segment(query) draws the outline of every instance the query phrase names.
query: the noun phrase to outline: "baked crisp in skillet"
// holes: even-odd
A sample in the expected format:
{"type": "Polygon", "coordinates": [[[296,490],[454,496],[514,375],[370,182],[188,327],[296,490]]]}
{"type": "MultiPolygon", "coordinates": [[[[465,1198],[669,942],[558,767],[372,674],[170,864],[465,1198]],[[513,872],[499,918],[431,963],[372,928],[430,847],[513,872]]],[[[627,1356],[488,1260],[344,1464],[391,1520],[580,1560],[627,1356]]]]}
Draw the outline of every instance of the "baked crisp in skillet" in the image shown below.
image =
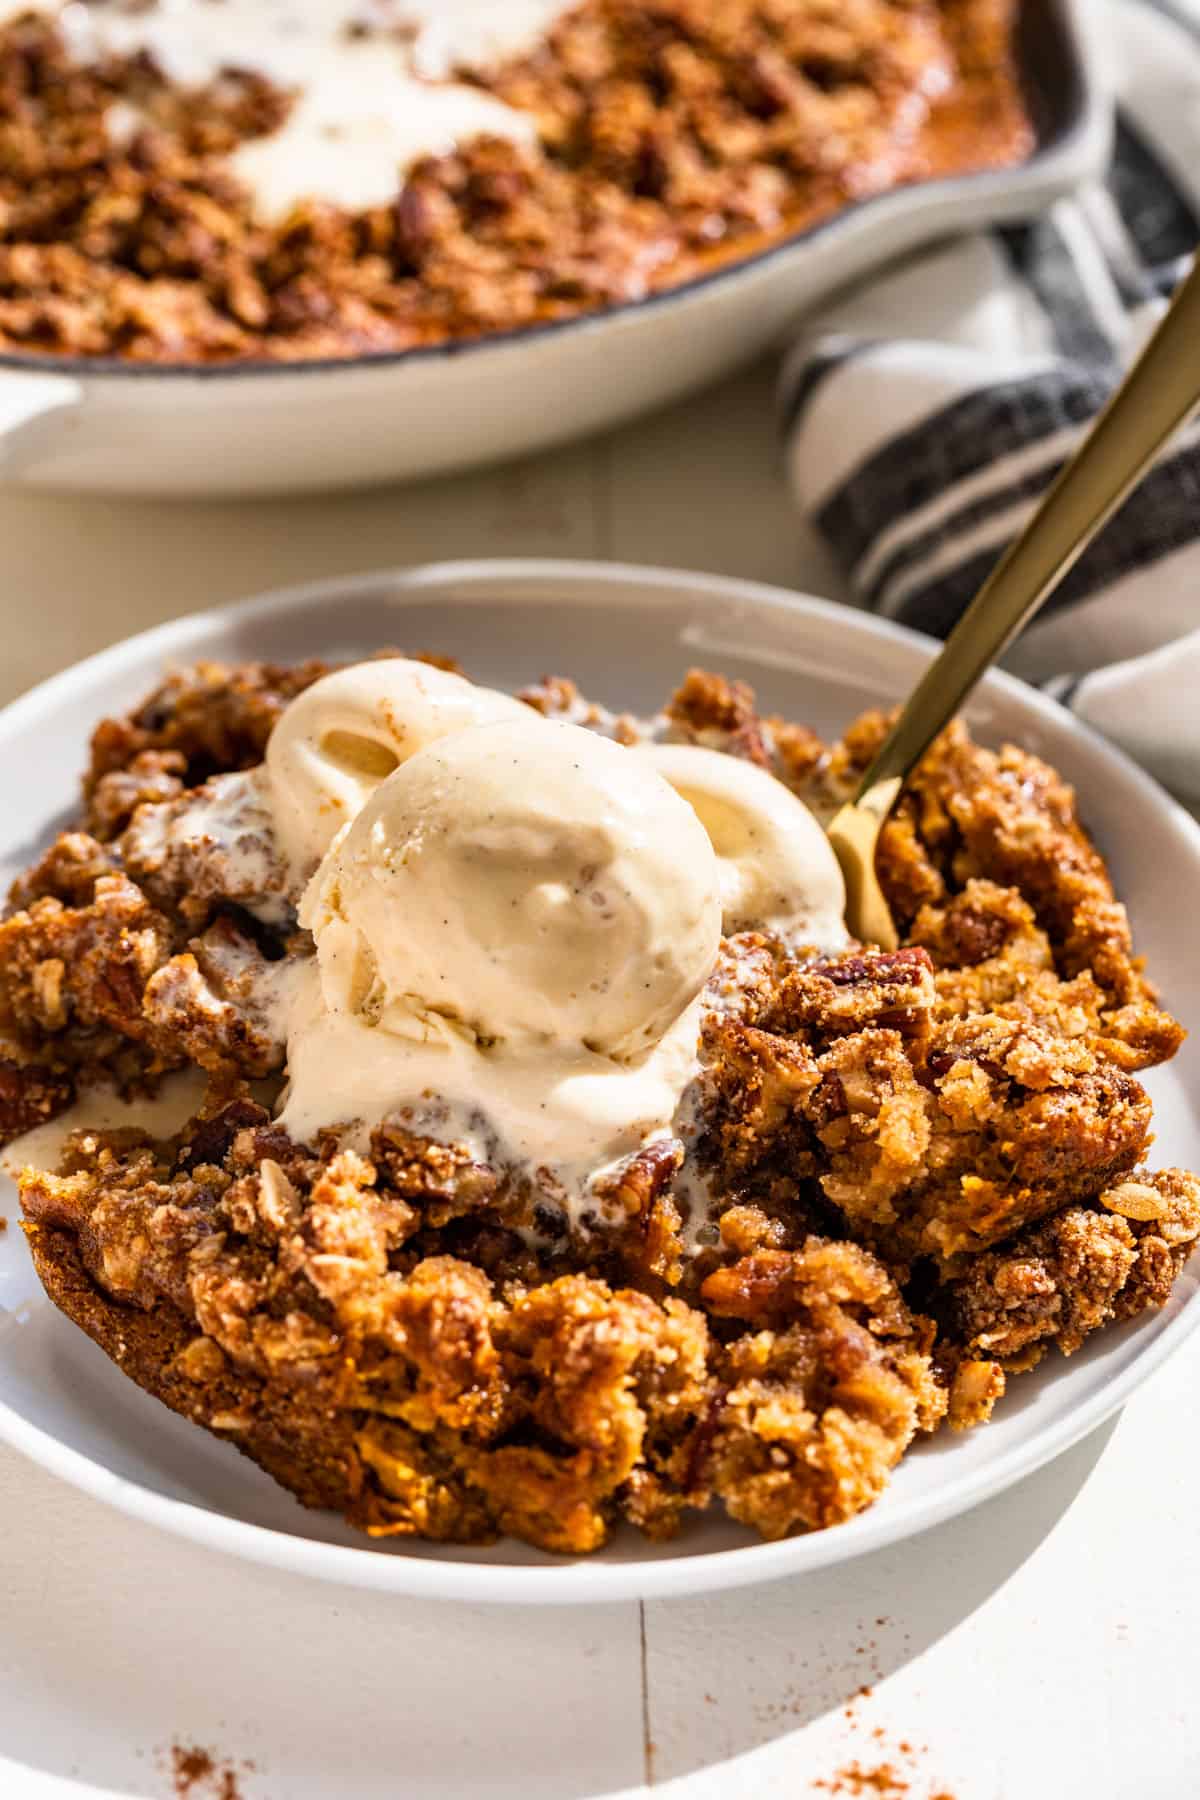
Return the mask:
{"type": "MultiPolygon", "coordinates": [[[[66,1107],[77,1087],[106,1074],[134,1095],[188,1064],[209,1080],[204,1106],[175,1136],[79,1130],[55,1173],[27,1172],[20,1186],[29,1244],[47,1292],[141,1387],[241,1448],[308,1504],[337,1509],[366,1531],[481,1543],[505,1532],[560,1552],[595,1550],[622,1519],[663,1538],[713,1502],[768,1538],[836,1524],[870,1504],[920,1435],[984,1422],[1011,1376],[1109,1323],[1162,1304],[1200,1232],[1200,1181],[1182,1170],[1147,1171],[1152,1113],[1137,1073],[1172,1056],[1182,1036],[1134,957],[1125,913],[1061,779],[1027,752],[982,749],[956,725],[937,743],[885,835],[881,873],[905,935],[899,952],[798,953],[762,930],[729,935],[704,998],[699,1069],[678,1134],[646,1145],[611,1176],[604,1220],[581,1226],[515,1170],[389,1120],[354,1150],[329,1133],[299,1144],[271,1117],[284,1052],[264,995],[310,947],[246,811],[237,866],[216,846],[182,855],[170,822],[259,760],[282,707],[324,671],[296,668],[206,666],[174,675],[133,714],[97,728],[79,822],[18,882],[0,936],[0,1124],[6,1139],[66,1107]]],[[[869,714],[828,747],[802,726],[758,715],[749,689],[694,671],[655,721],[612,718],[558,678],[527,690],[529,705],[617,737],[702,745],[771,769],[821,813],[846,793],[885,725],[869,714]]]]}
{"type": "MultiPolygon", "coordinates": [[[[564,318],[661,290],[768,246],[855,201],[906,182],[1021,162],[1034,143],[1015,63],[1016,0],[582,0],[552,23],[543,43],[499,65],[455,72],[532,122],[526,143],[486,134],[417,161],[383,202],[357,208],[311,198],[264,214],[229,158],[284,126],[299,101],[270,69],[227,67],[198,87],[169,81],[150,51],[81,58],[77,33],[60,32],[49,0],[30,0],[30,11],[0,10],[0,349],[175,362],[346,357],[471,337],[564,318]]],[[[363,0],[352,28],[387,43],[414,7],[363,0]]],[[[137,11],[152,15],[160,0],[138,0],[137,11]]]]}

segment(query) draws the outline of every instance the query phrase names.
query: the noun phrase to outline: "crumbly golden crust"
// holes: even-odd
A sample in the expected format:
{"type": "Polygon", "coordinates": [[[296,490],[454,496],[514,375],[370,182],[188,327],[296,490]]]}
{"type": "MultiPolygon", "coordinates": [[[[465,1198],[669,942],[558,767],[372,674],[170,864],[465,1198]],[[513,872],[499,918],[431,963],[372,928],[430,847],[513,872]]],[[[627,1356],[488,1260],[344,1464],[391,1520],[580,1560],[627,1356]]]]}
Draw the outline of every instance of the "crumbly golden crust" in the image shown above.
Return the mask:
{"type": "MultiPolygon", "coordinates": [[[[66,904],[53,894],[32,895],[30,880],[23,885],[30,902],[0,924],[0,1028],[24,1044],[35,1044],[53,1068],[107,1068],[127,1079],[135,1070],[149,1078],[189,1063],[212,1071],[235,1070],[253,1079],[281,1068],[283,1045],[259,1011],[258,998],[273,979],[271,957],[236,916],[218,914],[202,933],[191,937],[183,920],[161,912],[127,875],[110,867],[78,887],[76,904],[66,904]]],[[[86,854],[87,842],[76,834],[76,847],[86,854]]]]}
{"type": "Polygon", "coordinates": [[[888,955],[867,952],[783,973],[767,1007],[748,1018],[711,1018],[705,1039],[714,1100],[701,1150],[723,1183],[777,1198],[801,1182],[815,1181],[851,1231],[896,1261],[932,1256],[948,1271],[960,1259],[1077,1198],[1088,1196],[1137,1164],[1148,1142],[1151,1114],[1148,1098],[1133,1078],[1096,1055],[1085,1041],[1058,1036],[1048,1026],[984,1012],[938,1018],[933,968],[924,949],[913,946],[888,955]]]}
{"type": "Polygon", "coordinates": [[[171,673],[129,716],[103,719],[92,734],[90,764],[84,779],[85,825],[97,838],[107,842],[126,828],[141,797],[134,783],[147,782],[164,790],[155,798],[167,798],[216,774],[249,767],[261,761],[270,732],[284,707],[330,667],[318,661],[287,668],[257,662],[233,667],[203,662],[171,673]]]}
{"type": "Polygon", "coordinates": [[[238,143],[276,128],[292,101],[260,76],[232,70],[200,94],[172,89],[144,59],[79,68],[46,18],[20,17],[0,31],[0,347],[165,362],[339,356],[391,350],[568,317],[673,284],[824,218],[851,201],[910,180],[1021,161],[1034,141],[1014,63],[1015,0],[581,0],[534,54],[476,79],[536,119],[541,152],[486,138],[415,166],[394,203],[352,216],[310,202],[271,227],[256,221],[225,160],[238,143]],[[134,104],[144,123],[120,143],[105,128],[105,109],[118,98],[134,104]]]}
{"type": "Polygon", "coordinates": [[[800,1255],[761,1252],[710,1278],[704,1293],[714,1315],[772,1326],[717,1343],[698,1309],[579,1273],[528,1286],[510,1278],[501,1288],[462,1256],[420,1254],[438,1171],[404,1163],[343,1153],[325,1162],[299,1152],[246,1100],[226,1101],[171,1148],[84,1134],[70,1145],[60,1175],[26,1175],[21,1191],[33,1255],[50,1295],[150,1393],[236,1443],[311,1504],[335,1505],[371,1533],[484,1541],[503,1531],[555,1551],[595,1550],[622,1515],[663,1536],[687,1509],[721,1498],[733,1516],[771,1536],[836,1521],[870,1502],[917,1429],[931,1426],[944,1404],[928,1354],[933,1328],[911,1317],[887,1271],[863,1249],[811,1240],[800,1255]]]}
{"type": "Polygon", "coordinates": [[[1166,1303],[1174,1280],[1200,1236],[1200,1180],[1186,1171],[1168,1170],[1153,1174],[1143,1171],[1101,1193],[1092,1207],[1070,1207],[1039,1228],[1019,1234],[1010,1244],[977,1259],[966,1276],[951,1287],[954,1329],[968,1348],[1022,1368],[1032,1366],[1052,1344],[1071,1355],[1093,1331],[1112,1320],[1128,1318],[1166,1303]]]}
{"type": "Polygon", "coordinates": [[[724,1393],[699,1470],[733,1516],[771,1539],[836,1523],[871,1505],[917,1432],[932,1430],[946,1409],[946,1397],[928,1357],[935,1331],[930,1321],[912,1315],[882,1264],[855,1244],[810,1238],[799,1252],[761,1250],[709,1276],[700,1293],[713,1315],[765,1326],[730,1342],[717,1366],[724,1393]]]}
{"type": "MultiPolygon", "coordinates": [[[[604,1223],[580,1231],[528,1178],[386,1121],[359,1156],[331,1138],[295,1145],[245,1085],[279,1066],[280,1048],[264,1029],[263,990],[311,946],[284,914],[265,927],[221,863],[151,855],[148,822],[171,820],[210,778],[255,765],[284,703],[322,669],[180,670],[130,718],[100,725],[85,789],[88,830],[67,832],[18,883],[0,933],[0,1132],[9,1137],[66,1106],[77,1080],[105,1071],[129,1088],[185,1063],[209,1072],[209,1100],[176,1138],[157,1142],[138,1132],[77,1133],[56,1173],[26,1173],[21,1197],[34,1260],[51,1298],[153,1395],[242,1448],[307,1504],[337,1508],[366,1532],[482,1543],[504,1532],[561,1553],[593,1551],[622,1520],[659,1539],[711,1503],[768,1537],[829,1526],[871,1504],[917,1434],[984,1423],[1012,1377],[1056,1346],[1068,1353],[1104,1324],[1162,1306],[1200,1231],[1200,1181],[1182,1171],[1146,1172],[1151,1106],[1134,1072],[1172,1054],[1183,1034],[1148,988],[1105,869],[1054,772],[1015,751],[982,751],[955,727],[936,745],[889,839],[886,880],[906,928],[901,949],[799,957],[767,933],[727,939],[705,1005],[692,1120],[628,1158],[596,1195],[604,1223]]],[[[827,747],[802,726],[758,716],[751,691],[695,670],[655,721],[611,716],[556,678],[527,691],[528,703],[633,743],[646,734],[704,744],[770,767],[824,811],[845,793],[883,727],[871,714],[827,747]]]]}
{"type": "MultiPolygon", "coordinates": [[[[985,980],[996,957],[1038,953],[1036,933],[1042,933],[1054,973],[1064,982],[1091,977],[1064,1000],[1068,1007],[1094,988],[1095,1035],[1103,1036],[1108,1057],[1131,1071],[1167,1059],[1181,1042],[1181,1027],[1156,1007],[1156,995],[1133,952],[1129,923],[1100,856],[1080,821],[1073,790],[1042,760],[1009,744],[997,753],[975,744],[958,721],[938,738],[919,767],[881,838],[880,875],[895,915],[914,941],[946,945],[951,967],[983,969],[974,979],[985,980]],[[1008,890],[1016,897],[1002,903],[996,890],[1008,890]]],[[[847,735],[848,775],[865,771],[889,724],[883,714],[866,715],[847,735]]],[[[1007,998],[1021,999],[1028,987],[1019,975],[1007,998]]],[[[1039,1005],[1049,1004],[1044,988],[1039,1005]]]]}

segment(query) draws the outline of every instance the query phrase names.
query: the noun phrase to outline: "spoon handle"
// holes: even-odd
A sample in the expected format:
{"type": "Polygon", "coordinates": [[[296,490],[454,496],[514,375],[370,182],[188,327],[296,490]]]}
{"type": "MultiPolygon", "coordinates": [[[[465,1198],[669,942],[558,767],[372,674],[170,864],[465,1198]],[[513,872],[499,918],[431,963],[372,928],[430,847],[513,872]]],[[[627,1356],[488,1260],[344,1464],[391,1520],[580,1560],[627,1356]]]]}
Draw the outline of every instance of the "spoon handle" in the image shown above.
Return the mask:
{"type": "Polygon", "coordinates": [[[1161,448],[1200,400],[1200,261],[1198,257],[1134,365],[1038,505],[1023,531],[1007,551],[949,635],[942,650],[919,683],[860,785],[858,802],[884,783],[893,784],[892,793],[879,797],[888,810],[903,781],[979,679],[1042,604],[1130,492],[1161,448]]]}

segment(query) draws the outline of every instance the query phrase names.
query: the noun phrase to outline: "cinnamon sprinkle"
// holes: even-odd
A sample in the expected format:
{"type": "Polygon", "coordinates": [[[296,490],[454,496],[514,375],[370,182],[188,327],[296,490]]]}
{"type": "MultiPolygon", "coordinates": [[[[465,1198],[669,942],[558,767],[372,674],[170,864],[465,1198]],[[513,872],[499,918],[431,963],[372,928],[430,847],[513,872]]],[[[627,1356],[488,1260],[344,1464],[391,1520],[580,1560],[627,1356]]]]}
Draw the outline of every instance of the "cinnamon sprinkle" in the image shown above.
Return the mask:
{"type": "Polygon", "coordinates": [[[816,1780],[815,1787],[837,1796],[878,1796],[880,1800],[898,1800],[910,1792],[910,1783],[888,1762],[869,1769],[856,1761],[846,1765],[827,1780],[816,1780]]]}
{"type": "Polygon", "coordinates": [[[175,1743],[170,1749],[171,1769],[174,1790],[177,1800],[202,1800],[245,1800],[235,1765],[229,1761],[219,1761],[212,1751],[202,1746],[175,1743]]]}

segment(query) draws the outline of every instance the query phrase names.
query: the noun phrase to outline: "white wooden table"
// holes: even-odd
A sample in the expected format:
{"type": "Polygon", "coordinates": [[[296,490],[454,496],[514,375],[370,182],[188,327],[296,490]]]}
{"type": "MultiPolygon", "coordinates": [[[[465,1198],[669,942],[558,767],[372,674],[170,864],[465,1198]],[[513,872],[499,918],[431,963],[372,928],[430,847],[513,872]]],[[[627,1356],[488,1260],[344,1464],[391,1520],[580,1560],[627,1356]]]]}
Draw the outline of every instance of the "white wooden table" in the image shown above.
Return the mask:
{"type": "MultiPolygon", "coordinates": [[[[1200,1480],[1200,1440],[1193,1427],[1200,1344],[1165,1370],[1123,1416],[1009,1495],[925,1537],[822,1575],[714,1598],[555,1613],[420,1604],[331,1588],[226,1560],[127,1522],[0,1448],[0,1796],[174,1796],[171,1747],[207,1747],[217,1768],[190,1788],[190,1800],[559,1800],[646,1792],[718,1800],[1185,1800],[1200,1793],[1200,1740],[1194,1722],[1200,1535],[1193,1481],[1200,1480]]],[[[0,497],[0,700],[86,653],[163,618],[281,583],[438,557],[506,553],[597,556],[705,567],[836,593],[835,577],[791,516],[773,453],[769,374],[762,370],[615,437],[514,468],[413,489],[314,501],[208,506],[0,497]]]]}

